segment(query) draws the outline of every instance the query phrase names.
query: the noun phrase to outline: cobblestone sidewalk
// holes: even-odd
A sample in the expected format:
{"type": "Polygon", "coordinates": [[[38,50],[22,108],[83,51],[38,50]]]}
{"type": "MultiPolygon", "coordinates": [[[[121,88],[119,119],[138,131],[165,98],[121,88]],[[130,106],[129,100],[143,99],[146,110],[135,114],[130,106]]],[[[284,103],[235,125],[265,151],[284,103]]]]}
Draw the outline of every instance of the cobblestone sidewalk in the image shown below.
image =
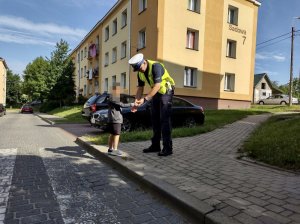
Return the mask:
{"type": "MultiPolygon", "coordinates": [[[[150,142],[142,142],[124,143],[120,145],[121,150],[125,151],[130,158],[126,161],[119,159],[113,159],[134,172],[144,178],[152,177],[159,182],[156,183],[164,182],[177,189],[201,203],[210,205],[213,208],[205,214],[206,223],[239,223],[250,224],[254,223],[258,224],[269,223],[275,224],[279,223],[292,224],[300,223],[300,176],[293,173],[277,170],[236,159],[237,151],[243,142],[256,127],[260,123],[266,120],[270,115],[254,115],[221,128],[208,133],[192,137],[174,139],[174,155],[164,158],[159,157],[155,154],[143,154],[142,149],[149,146],[150,142]]],[[[175,194],[173,198],[179,198],[175,194]]]]}

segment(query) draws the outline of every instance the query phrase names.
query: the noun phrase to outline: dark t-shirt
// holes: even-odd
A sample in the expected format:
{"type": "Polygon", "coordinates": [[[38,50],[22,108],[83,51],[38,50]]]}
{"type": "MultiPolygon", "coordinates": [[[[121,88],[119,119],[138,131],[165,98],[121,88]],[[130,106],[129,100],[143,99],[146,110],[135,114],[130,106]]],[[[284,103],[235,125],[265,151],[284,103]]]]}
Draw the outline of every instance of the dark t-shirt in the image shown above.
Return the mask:
{"type": "MultiPolygon", "coordinates": [[[[154,83],[161,83],[163,74],[164,74],[164,67],[159,63],[154,63],[152,69],[152,71],[154,83]]],[[[138,86],[140,87],[145,86],[145,82],[142,81],[139,77],[138,75],[138,86]]],[[[145,76],[149,84],[148,71],[149,73],[149,67],[147,67],[147,69],[144,74],[145,74],[145,76]]]]}

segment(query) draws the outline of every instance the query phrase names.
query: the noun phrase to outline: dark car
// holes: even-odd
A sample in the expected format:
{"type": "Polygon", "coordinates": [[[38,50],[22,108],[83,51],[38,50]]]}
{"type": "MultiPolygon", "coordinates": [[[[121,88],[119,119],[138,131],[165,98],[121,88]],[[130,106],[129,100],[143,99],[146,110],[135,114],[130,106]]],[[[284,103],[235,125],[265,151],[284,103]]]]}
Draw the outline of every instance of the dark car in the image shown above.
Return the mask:
{"type": "Polygon", "coordinates": [[[0,103],[0,117],[6,115],[6,109],[4,105],[0,103]]]}
{"type": "MultiPolygon", "coordinates": [[[[98,94],[94,95],[87,100],[84,105],[81,113],[83,117],[89,121],[91,123],[92,114],[99,110],[108,108],[108,98],[111,95],[105,92],[102,94],[98,94]]],[[[134,100],[135,98],[129,95],[125,94],[121,94],[120,97],[120,101],[124,103],[129,103],[134,102],[134,100]]]]}
{"type": "Polygon", "coordinates": [[[33,109],[31,105],[26,104],[22,106],[20,112],[23,113],[33,113],[33,109]]]}
{"type": "MultiPolygon", "coordinates": [[[[198,124],[200,125],[204,123],[205,117],[203,108],[201,106],[195,105],[188,101],[184,99],[173,96],[172,119],[172,124],[174,127],[179,126],[192,127],[198,124]]],[[[140,128],[142,129],[147,128],[151,126],[151,107],[150,102],[139,107],[138,108],[137,112],[133,113],[131,112],[131,108],[123,108],[122,110],[123,118],[122,131],[129,131],[140,128]]],[[[105,130],[107,126],[107,115],[108,109],[103,109],[94,113],[91,122],[93,126],[100,128],[105,130]]]]}

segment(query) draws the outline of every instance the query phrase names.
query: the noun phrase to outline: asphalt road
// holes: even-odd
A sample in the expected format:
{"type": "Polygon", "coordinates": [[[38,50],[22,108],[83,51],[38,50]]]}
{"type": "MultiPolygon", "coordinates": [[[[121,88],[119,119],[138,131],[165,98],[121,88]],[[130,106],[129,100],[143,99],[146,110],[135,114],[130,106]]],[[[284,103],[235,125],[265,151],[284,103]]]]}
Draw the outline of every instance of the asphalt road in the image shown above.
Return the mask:
{"type": "Polygon", "coordinates": [[[58,127],[52,126],[33,114],[22,114],[8,111],[7,115],[0,118],[0,224],[19,223],[105,223],[190,223],[182,214],[173,208],[162,199],[152,194],[147,193],[143,188],[122,175],[106,164],[96,159],[76,144],[74,135],[58,127]]]}

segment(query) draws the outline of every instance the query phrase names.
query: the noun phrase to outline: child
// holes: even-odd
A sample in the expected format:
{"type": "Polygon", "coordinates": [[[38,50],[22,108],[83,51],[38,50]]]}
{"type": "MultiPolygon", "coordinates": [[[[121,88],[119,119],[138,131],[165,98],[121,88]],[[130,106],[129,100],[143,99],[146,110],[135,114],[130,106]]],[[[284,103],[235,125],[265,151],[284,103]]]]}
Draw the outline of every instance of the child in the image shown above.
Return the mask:
{"type": "Polygon", "coordinates": [[[108,154],[111,155],[122,156],[122,153],[118,148],[119,139],[121,131],[121,126],[123,122],[123,117],[121,113],[123,107],[133,107],[135,103],[124,103],[120,102],[120,87],[118,83],[117,84],[113,86],[111,95],[109,99],[108,100],[108,130],[110,134],[108,142],[109,149],[108,150],[108,154]]]}

